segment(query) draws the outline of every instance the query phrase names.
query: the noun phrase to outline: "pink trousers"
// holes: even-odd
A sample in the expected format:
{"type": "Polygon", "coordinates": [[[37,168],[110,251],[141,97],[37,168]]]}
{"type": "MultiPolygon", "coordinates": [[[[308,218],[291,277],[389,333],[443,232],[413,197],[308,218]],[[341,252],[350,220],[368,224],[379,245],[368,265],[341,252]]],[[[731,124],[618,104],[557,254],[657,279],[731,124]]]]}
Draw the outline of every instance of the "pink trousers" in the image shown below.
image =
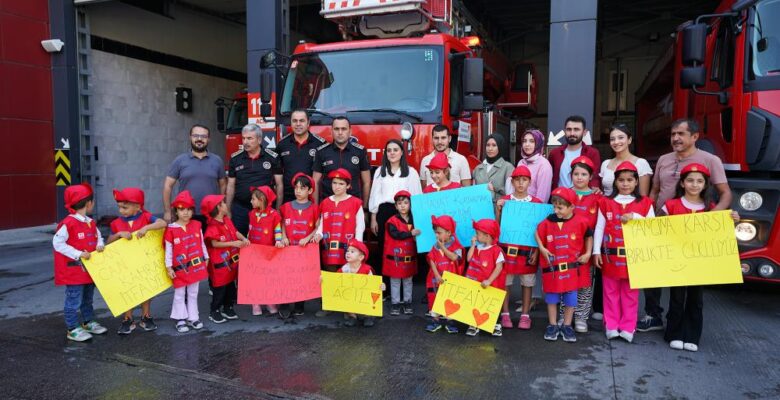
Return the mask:
{"type": "Polygon", "coordinates": [[[607,276],[602,276],[603,284],[603,319],[607,330],[617,330],[630,333],[634,333],[636,328],[639,297],[639,290],[630,288],[629,280],[612,278],[607,276]]]}
{"type": "Polygon", "coordinates": [[[192,284],[174,289],[174,295],[170,319],[177,320],[186,320],[194,322],[199,320],[198,298],[199,282],[197,282],[192,284]]]}

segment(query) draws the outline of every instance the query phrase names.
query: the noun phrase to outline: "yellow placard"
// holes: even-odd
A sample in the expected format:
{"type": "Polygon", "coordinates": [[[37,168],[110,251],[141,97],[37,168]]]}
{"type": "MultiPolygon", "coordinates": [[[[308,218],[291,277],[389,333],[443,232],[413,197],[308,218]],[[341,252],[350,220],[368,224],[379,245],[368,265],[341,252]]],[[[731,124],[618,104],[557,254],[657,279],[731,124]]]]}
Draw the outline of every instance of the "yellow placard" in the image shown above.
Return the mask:
{"type": "Polygon", "coordinates": [[[729,210],[633,220],[623,226],[627,262],[631,288],[644,288],[701,285],[739,283],[743,282],[733,220],[729,210]]]}
{"type": "Polygon", "coordinates": [[[475,326],[482,330],[492,333],[494,329],[502,307],[506,291],[492,287],[482,288],[479,282],[445,271],[442,277],[444,281],[438,289],[432,311],[442,316],[461,322],[470,326],[475,326]]]}
{"type": "Polygon", "coordinates": [[[375,275],[371,275],[347,273],[335,273],[322,271],[322,306],[324,310],[343,312],[382,317],[382,277],[375,275]]]}
{"type": "Polygon", "coordinates": [[[143,238],[121,239],[106,246],[103,252],[92,252],[89,260],[81,260],[91,276],[113,315],[117,316],[151,298],[170,287],[172,283],[166,272],[164,261],[163,236],[163,230],[154,230],[147,233],[143,238]]]}

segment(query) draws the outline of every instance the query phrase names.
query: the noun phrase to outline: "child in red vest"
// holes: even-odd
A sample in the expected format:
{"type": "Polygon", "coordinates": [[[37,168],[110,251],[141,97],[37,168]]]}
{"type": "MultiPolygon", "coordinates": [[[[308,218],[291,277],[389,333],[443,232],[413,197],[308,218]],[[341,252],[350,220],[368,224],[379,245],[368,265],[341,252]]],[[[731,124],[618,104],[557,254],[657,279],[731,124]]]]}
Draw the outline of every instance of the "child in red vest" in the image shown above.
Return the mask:
{"type": "Polygon", "coordinates": [[[235,227],[231,219],[227,216],[228,208],[224,200],[225,195],[206,195],[201,202],[201,213],[207,219],[207,226],[204,236],[209,258],[208,269],[212,295],[209,319],[213,322],[218,324],[239,318],[233,308],[237,298],[237,291],[235,282],[239,265],[239,249],[248,246],[250,242],[235,227]]]}
{"type": "MultiPolygon", "coordinates": [[[[165,229],[166,225],[165,220],[157,218],[144,209],[144,192],[137,188],[126,188],[121,190],[114,189],[113,194],[118,206],[120,216],[111,222],[110,227],[112,233],[107,240],[108,245],[121,238],[131,240],[133,231],[139,239],[144,236],[148,231],[165,229]]],[[[142,317],[138,325],[145,331],[150,331],[158,329],[150,313],[151,298],[142,303],[142,317]]],[[[122,335],[129,334],[137,327],[133,317],[133,308],[125,312],[118,334],[122,335]]]]}
{"type": "MultiPolygon", "coordinates": [[[[571,177],[576,197],[574,214],[588,220],[588,225],[591,230],[595,230],[599,202],[602,196],[594,192],[589,186],[594,171],[595,165],[591,159],[585,156],[581,156],[574,159],[571,164],[571,177]]],[[[598,306],[593,308],[598,311],[602,311],[601,301],[594,302],[594,292],[600,296],[602,289],[600,274],[591,274],[591,267],[588,263],[578,268],[579,285],[578,296],[578,303],[575,309],[574,322],[574,328],[577,333],[584,333],[588,331],[587,321],[590,316],[591,308],[594,303],[598,306]]]]}
{"type": "MultiPolygon", "coordinates": [[[[318,207],[313,200],[313,192],[315,188],[315,182],[311,177],[303,173],[297,173],[293,178],[291,183],[294,188],[295,200],[283,204],[280,211],[283,222],[282,228],[283,242],[285,246],[291,245],[296,246],[305,246],[314,241],[314,237],[318,226],[319,212],[318,207]]],[[[300,316],[304,314],[304,301],[294,303],[292,310],[292,315],[296,316],[300,316]]]]}
{"type": "MultiPolygon", "coordinates": [[[[355,240],[349,240],[345,255],[346,263],[336,271],[340,273],[348,273],[373,275],[373,269],[364,261],[368,259],[369,254],[367,246],[361,241],[355,240]]],[[[344,325],[350,327],[354,327],[357,323],[358,316],[353,313],[346,314],[347,319],[344,325]]],[[[363,319],[363,327],[371,327],[375,325],[374,317],[366,316],[363,319]]],[[[381,292],[385,290],[385,286],[383,282],[380,287],[381,292]]]]}
{"type": "MultiPolygon", "coordinates": [[[[281,216],[273,207],[276,196],[273,190],[267,186],[261,186],[259,187],[250,187],[251,197],[251,202],[253,209],[249,211],[249,231],[248,238],[251,243],[279,247],[283,247],[282,238],[281,216]]],[[[262,314],[262,305],[254,304],[252,307],[252,315],[257,316],[262,314]]],[[[266,305],[270,315],[273,316],[278,312],[276,305],[266,305]]]]}
{"type": "Polygon", "coordinates": [[[199,287],[199,282],[208,278],[207,264],[208,260],[208,254],[202,234],[201,224],[192,218],[195,208],[195,203],[189,191],[185,191],[179,193],[172,203],[172,214],[176,217],[175,221],[168,225],[164,235],[165,257],[165,264],[169,275],[173,281],[174,291],[171,319],[177,320],[176,327],[177,331],[181,333],[188,332],[192,328],[198,330],[204,326],[199,319],[199,313],[197,299],[199,287]]]}
{"type": "MultiPolygon", "coordinates": [[[[442,328],[441,318],[438,314],[431,311],[439,285],[443,282],[443,274],[448,271],[459,275],[463,274],[463,247],[455,236],[456,228],[456,223],[450,216],[444,215],[439,217],[431,216],[432,223],[436,238],[436,242],[426,257],[430,267],[426,279],[426,285],[428,301],[428,306],[432,319],[431,323],[425,327],[428,332],[435,332],[442,328]]],[[[452,320],[446,318],[446,332],[456,334],[460,331],[452,320]]]]}
{"type": "MultiPolygon", "coordinates": [[[[670,288],[669,310],[667,314],[667,323],[664,338],[669,344],[672,349],[697,352],[703,326],[703,294],[701,286],[680,286],[670,288]]],[[[680,172],[680,179],[675,198],[668,200],[662,207],[659,214],[664,215],[677,215],[711,211],[715,206],[715,189],[710,183],[710,171],[703,164],[693,163],[684,167],[680,172]]],[[[740,218],[736,211],[732,211],[731,216],[738,223],[740,218]]]]}
{"type": "Polygon", "coordinates": [[[558,187],[551,194],[551,201],[555,211],[537,226],[536,239],[539,246],[543,288],[547,305],[549,323],[544,334],[544,340],[557,341],[559,334],[567,342],[576,342],[576,335],[572,325],[574,309],[577,305],[577,290],[579,286],[578,270],[583,264],[588,265],[591,256],[592,232],[586,220],[574,214],[576,195],[572,189],[558,187]],[[563,303],[564,309],[563,325],[559,327],[557,321],[559,303],[563,303]]]}
{"type": "Polygon", "coordinates": [[[64,194],[64,200],[65,206],[70,213],[58,225],[52,241],[54,252],[54,283],[58,286],[66,285],[64,309],[64,317],[67,329],[66,337],[70,340],[82,342],[92,338],[92,334],[103,334],[107,329],[94,320],[93,299],[95,286],[92,279],[79,259],[89,259],[93,251],[103,252],[104,246],[103,240],[95,223],[87,214],[91,213],[94,207],[92,187],[86,183],[66,187],[64,194]],[[79,310],[83,323],[79,324],[79,310]]]}
{"type": "Polygon", "coordinates": [[[429,184],[423,189],[423,193],[430,193],[445,190],[460,188],[461,184],[458,182],[452,182],[449,180],[450,170],[451,167],[448,160],[446,153],[437,153],[432,159],[427,167],[430,173],[431,179],[434,182],[429,184]]]}
{"type": "Polygon", "coordinates": [[[407,315],[413,314],[412,301],[412,290],[413,286],[412,279],[417,273],[417,253],[415,239],[420,233],[419,229],[414,228],[410,207],[410,200],[411,194],[405,189],[395,194],[394,199],[398,213],[387,220],[385,229],[383,267],[382,273],[390,278],[391,296],[391,315],[395,316],[400,315],[401,301],[401,286],[403,286],[403,312],[407,315]]]}
{"type": "MultiPolygon", "coordinates": [[[[517,279],[522,287],[522,311],[518,325],[519,329],[531,330],[531,323],[530,312],[532,291],[536,281],[538,250],[530,247],[501,244],[505,252],[505,261],[506,285],[510,287],[517,279]]],[[[506,201],[516,201],[536,203],[544,203],[539,199],[527,193],[531,182],[531,171],[524,165],[520,165],[514,169],[511,175],[511,182],[514,189],[513,193],[504,196],[497,201],[497,220],[501,222],[501,211],[506,201]]],[[[512,323],[509,312],[509,289],[504,300],[503,311],[501,317],[501,324],[503,328],[512,328],[512,323]]]]}
{"type": "Polygon", "coordinates": [[[623,239],[622,225],[633,219],[655,217],[651,198],[641,196],[639,192],[639,179],[637,168],[628,160],[616,166],[612,196],[603,198],[600,202],[597,224],[594,234],[594,263],[602,271],[604,318],[607,339],[612,339],[619,336],[628,342],[632,342],[636,326],[639,295],[639,290],[630,288],[627,267],[625,245],[623,239]]]}
{"type": "MultiPolygon", "coordinates": [[[[471,245],[467,256],[468,262],[465,277],[480,282],[483,288],[490,286],[500,289],[505,290],[506,286],[506,277],[503,268],[505,259],[504,254],[500,247],[494,244],[500,236],[500,228],[498,222],[488,219],[483,219],[472,223],[476,234],[471,240],[471,245]]],[[[467,330],[466,335],[475,336],[480,332],[476,326],[471,326],[467,330]]],[[[502,337],[502,327],[500,323],[496,323],[493,336],[502,337]]]]}

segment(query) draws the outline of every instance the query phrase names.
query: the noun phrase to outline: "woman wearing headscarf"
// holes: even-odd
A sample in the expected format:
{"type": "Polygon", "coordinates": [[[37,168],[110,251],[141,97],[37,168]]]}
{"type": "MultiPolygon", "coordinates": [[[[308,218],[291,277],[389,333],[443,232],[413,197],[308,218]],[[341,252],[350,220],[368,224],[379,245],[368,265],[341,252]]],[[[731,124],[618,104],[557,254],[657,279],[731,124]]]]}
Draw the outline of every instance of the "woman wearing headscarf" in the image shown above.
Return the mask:
{"type": "MultiPolygon", "coordinates": [[[[518,162],[517,166],[524,165],[530,169],[532,175],[528,193],[532,196],[534,196],[546,203],[549,201],[552,184],[552,177],[553,173],[551,163],[543,156],[544,142],[544,136],[541,131],[534,129],[530,129],[523,132],[521,139],[521,153],[522,159],[518,162]]],[[[509,194],[512,190],[511,181],[509,178],[505,184],[505,191],[509,194]]]]}
{"type": "Polygon", "coordinates": [[[513,170],[511,163],[503,159],[500,154],[500,149],[504,148],[505,144],[503,137],[499,135],[490,135],[485,142],[485,159],[474,170],[472,174],[474,185],[483,184],[488,184],[488,188],[492,193],[492,199],[494,204],[499,199],[507,193],[505,183],[510,177],[513,170]]]}

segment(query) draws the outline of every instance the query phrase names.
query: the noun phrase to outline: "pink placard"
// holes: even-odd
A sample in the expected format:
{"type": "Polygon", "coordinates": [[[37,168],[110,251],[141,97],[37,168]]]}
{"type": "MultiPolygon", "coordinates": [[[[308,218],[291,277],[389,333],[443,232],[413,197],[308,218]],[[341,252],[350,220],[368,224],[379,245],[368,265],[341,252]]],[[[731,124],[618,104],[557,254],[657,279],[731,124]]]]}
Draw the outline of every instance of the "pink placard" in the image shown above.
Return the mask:
{"type": "Polygon", "coordinates": [[[241,249],[238,276],[238,304],[282,304],[313,299],[321,297],[319,248],[317,244],[311,243],[303,247],[299,246],[288,246],[284,248],[253,244],[245,248],[241,249]]]}

